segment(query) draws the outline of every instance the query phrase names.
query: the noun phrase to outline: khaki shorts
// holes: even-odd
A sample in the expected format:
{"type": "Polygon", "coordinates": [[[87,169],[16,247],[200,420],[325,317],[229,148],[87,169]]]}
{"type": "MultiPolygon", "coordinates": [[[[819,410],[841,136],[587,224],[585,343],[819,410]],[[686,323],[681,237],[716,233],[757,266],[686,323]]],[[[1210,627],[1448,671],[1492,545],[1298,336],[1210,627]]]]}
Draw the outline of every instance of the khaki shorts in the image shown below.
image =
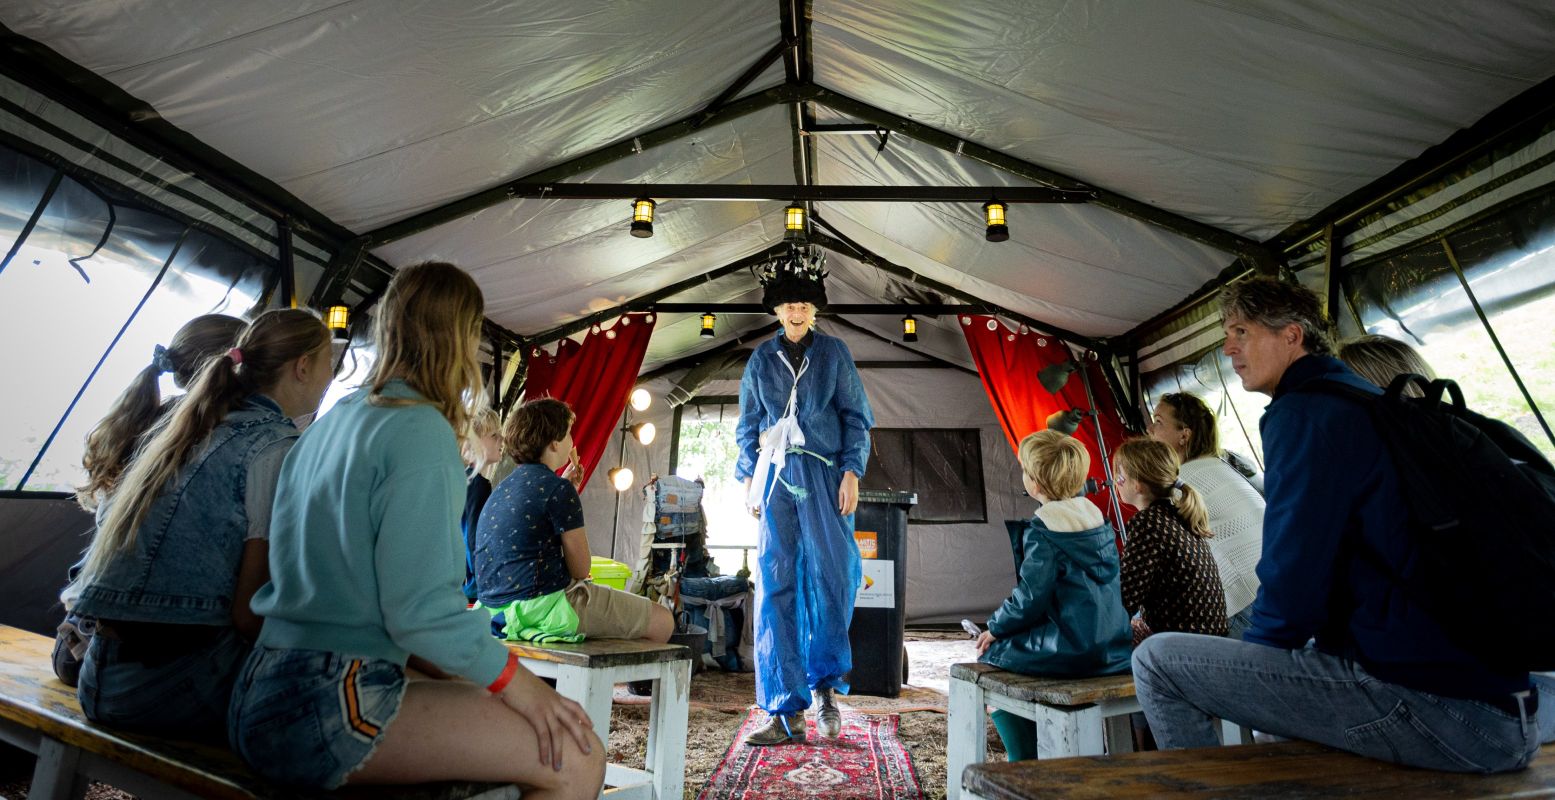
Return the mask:
{"type": "Polygon", "coordinates": [[[637,639],[646,635],[655,603],[644,597],[585,581],[568,590],[566,598],[579,619],[577,632],[590,639],[604,638],[637,639]]]}

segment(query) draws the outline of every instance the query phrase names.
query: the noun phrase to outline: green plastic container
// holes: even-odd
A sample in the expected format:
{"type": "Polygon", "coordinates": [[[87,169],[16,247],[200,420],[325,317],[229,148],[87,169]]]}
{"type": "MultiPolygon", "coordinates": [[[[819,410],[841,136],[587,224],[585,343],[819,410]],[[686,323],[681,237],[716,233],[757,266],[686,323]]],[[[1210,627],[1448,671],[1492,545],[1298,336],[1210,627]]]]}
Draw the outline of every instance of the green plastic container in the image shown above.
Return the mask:
{"type": "Polygon", "coordinates": [[[597,584],[625,591],[631,572],[630,568],[625,564],[605,557],[592,556],[590,574],[593,581],[597,584]]]}

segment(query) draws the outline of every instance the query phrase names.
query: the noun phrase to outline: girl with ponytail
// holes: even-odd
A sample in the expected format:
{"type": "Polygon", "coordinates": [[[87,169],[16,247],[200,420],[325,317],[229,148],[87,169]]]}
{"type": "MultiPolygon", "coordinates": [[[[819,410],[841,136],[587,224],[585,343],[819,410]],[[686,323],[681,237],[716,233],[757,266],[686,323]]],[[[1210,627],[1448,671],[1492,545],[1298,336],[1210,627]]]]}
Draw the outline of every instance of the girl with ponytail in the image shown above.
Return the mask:
{"type": "Polygon", "coordinates": [[[96,511],[102,500],[113,491],[143,435],[169,409],[160,396],[159,379],[163,373],[173,373],[176,387],[187,388],[198,368],[208,359],[227,352],[235,343],[246,324],[239,318],[211,313],[194,318],[177,331],[169,346],[156,345],[151,362],[140,371],[109,412],[88,435],[83,462],[88,482],[77,489],[77,500],[87,511],[96,511]]]}
{"type": "Polygon", "coordinates": [[[458,438],[468,429],[469,403],[482,397],[478,357],[484,300],[473,279],[452,264],[429,262],[397,271],[375,311],[376,361],[363,388],[345,398],[303,434],[282,469],[271,534],[271,579],[254,597],[253,608],[266,622],[232,695],[228,740],[255,772],[280,783],[326,789],[349,783],[408,783],[471,780],[521,784],[525,798],[598,798],[603,779],[605,751],[581,705],[562,697],[525,668],[490,631],[490,613],[466,608],[463,540],[458,525],[465,498],[465,479],[458,438]],[[406,668],[413,658],[420,672],[465,680],[407,679],[406,668]]]}
{"type": "Polygon", "coordinates": [[[1217,568],[1209,546],[1210,531],[1207,512],[1199,493],[1179,479],[1179,461],[1176,452],[1161,442],[1142,437],[1124,442],[1115,452],[1113,477],[1119,500],[1140,510],[1127,525],[1127,537],[1122,559],[1122,596],[1127,613],[1141,617],[1135,628],[1136,644],[1151,633],[1173,631],[1225,636],[1227,632],[1225,600],[1217,568]]]}
{"type": "Polygon", "coordinates": [[[331,377],[330,334],[316,316],[296,309],[266,312],[243,330],[233,347],[199,366],[186,394],[144,434],[142,444],[98,514],[101,520],[78,575],[61,597],[71,612],[98,621],[81,669],[78,694],[87,718],[116,726],[189,737],[221,732],[233,680],[260,626],[247,601],[266,578],[267,536],[276,475],[298,432],[290,419],[315,412],[331,377]]]}

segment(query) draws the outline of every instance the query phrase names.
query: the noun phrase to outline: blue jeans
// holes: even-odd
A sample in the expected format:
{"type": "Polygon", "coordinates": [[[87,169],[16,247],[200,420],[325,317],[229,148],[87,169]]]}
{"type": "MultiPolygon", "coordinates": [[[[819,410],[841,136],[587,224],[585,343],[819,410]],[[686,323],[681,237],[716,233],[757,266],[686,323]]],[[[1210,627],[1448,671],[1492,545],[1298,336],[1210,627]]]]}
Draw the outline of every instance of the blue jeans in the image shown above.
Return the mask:
{"type": "MultiPolygon", "coordinates": [[[[228,628],[206,645],[171,658],[157,659],[148,664],[121,640],[100,634],[94,636],[81,665],[77,694],[86,718],[105,725],[183,738],[221,737],[225,731],[228,702],[238,673],[250,648],[234,628],[228,628]]],[[[188,626],[194,631],[204,626],[188,626]]]]}
{"type": "Polygon", "coordinates": [[[1136,693],[1162,749],[1216,746],[1220,742],[1214,718],[1221,718],[1274,735],[1311,741],[1372,758],[1422,768],[1459,772],[1501,772],[1523,768],[1539,747],[1538,722],[1533,716],[1510,713],[1479,701],[1444,697],[1380,681],[1354,662],[1311,649],[1288,650],[1219,637],[1164,632],[1150,637],[1133,653],[1136,693]]]}
{"type": "Polygon", "coordinates": [[[227,723],[233,750],[258,774],[278,783],[334,790],[345,783],[350,774],[366,762],[401,707],[406,685],[403,666],[386,661],[311,650],[273,649],[256,644],[233,689],[227,723]]]}
{"type": "Polygon", "coordinates": [[[1228,618],[1228,637],[1234,640],[1241,640],[1244,632],[1251,626],[1252,610],[1252,605],[1248,604],[1243,610],[1228,618]]]}

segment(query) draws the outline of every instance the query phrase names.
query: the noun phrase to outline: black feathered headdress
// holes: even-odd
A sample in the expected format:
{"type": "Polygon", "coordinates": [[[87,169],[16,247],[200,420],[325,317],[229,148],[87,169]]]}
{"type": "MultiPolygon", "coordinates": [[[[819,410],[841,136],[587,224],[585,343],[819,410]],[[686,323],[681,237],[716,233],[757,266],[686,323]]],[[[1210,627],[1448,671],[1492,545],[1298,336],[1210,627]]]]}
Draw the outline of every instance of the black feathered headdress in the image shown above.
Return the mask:
{"type": "Polygon", "coordinates": [[[769,312],[775,312],[779,305],[791,302],[808,302],[814,304],[818,311],[826,306],[827,298],[823,281],[828,274],[824,267],[825,253],[818,248],[801,248],[796,246],[790,248],[788,253],[765,263],[759,269],[758,277],[764,288],[762,302],[769,312]]]}

